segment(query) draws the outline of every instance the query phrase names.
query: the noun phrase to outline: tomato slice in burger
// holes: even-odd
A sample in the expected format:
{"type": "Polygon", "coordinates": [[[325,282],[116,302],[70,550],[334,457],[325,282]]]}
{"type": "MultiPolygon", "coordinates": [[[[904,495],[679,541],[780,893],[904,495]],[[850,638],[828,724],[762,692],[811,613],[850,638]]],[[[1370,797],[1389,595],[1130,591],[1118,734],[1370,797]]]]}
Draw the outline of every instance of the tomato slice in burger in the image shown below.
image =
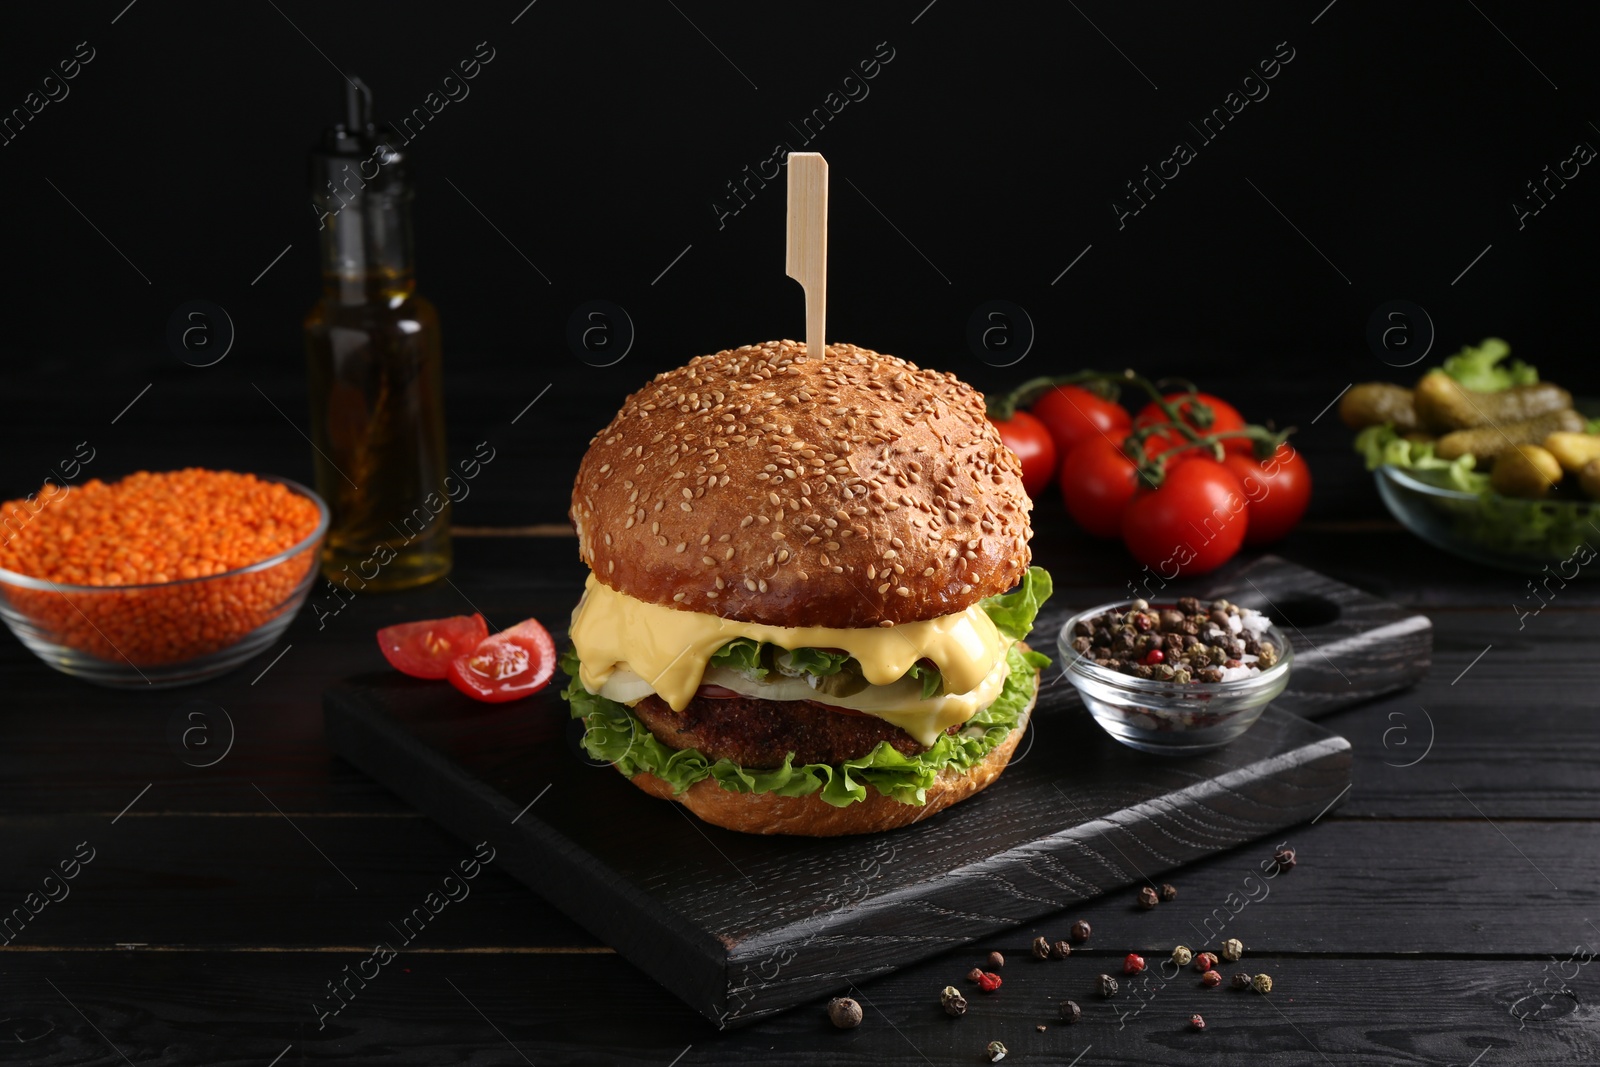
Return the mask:
{"type": "Polygon", "coordinates": [[[380,650],[390,665],[409,676],[430,679],[446,678],[452,659],[476,648],[488,635],[488,629],[482,615],[474,614],[400,624],[380,629],[376,635],[380,650]]]}
{"type": "Polygon", "coordinates": [[[493,703],[513,701],[536,693],[548,685],[553,675],[557,659],[554,642],[546,629],[536,619],[529,619],[482,641],[472,650],[453,659],[449,664],[448,679],[458,690],[475,699],[493,703]]]}

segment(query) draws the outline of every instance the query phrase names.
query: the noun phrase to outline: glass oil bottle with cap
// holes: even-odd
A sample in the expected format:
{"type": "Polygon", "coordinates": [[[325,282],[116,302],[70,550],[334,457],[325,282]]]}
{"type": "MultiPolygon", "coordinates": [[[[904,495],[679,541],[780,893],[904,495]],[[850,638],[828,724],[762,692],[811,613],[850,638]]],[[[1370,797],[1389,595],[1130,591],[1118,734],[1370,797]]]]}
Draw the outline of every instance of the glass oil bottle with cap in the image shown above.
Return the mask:
{"type": "Polygon", "coordinates": [[[444,481],[447,471],[439,322],[433,306],[415,290],[410,208],[413,195],[409,160],[392,130],[373,124],[370,92],[357,78],[347,88],[345,122],[327,129],[310,156],[312,203],[320,224],[323,295],[303,321],[308,355],[316,488],[331,508],[331,523],[323,551],[323,576],[351,591],[402,589],[445,576],[451,567],[450,504],[444,481]]]}

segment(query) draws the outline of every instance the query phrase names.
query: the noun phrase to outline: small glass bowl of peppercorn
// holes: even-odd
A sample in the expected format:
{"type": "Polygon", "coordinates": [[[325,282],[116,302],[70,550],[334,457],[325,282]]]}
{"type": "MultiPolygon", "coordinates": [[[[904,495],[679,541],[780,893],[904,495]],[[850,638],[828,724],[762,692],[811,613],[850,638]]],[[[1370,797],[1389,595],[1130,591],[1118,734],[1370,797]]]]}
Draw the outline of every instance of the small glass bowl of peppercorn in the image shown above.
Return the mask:
{"type": "Polygon", "coordinates": [[[1262,613],[1218,599],[1208,602],[1185,596],[1170,605],[1154,605],[1143,599],[1102,604],[1074,615],[1064,626],[1058,641],[1065,672],[1095,720],[1114,738],[1139,751],[1183,755],[1216,749],[1243,734],[1287,685],[1294,653],[1284,633],[1262,613]]]}

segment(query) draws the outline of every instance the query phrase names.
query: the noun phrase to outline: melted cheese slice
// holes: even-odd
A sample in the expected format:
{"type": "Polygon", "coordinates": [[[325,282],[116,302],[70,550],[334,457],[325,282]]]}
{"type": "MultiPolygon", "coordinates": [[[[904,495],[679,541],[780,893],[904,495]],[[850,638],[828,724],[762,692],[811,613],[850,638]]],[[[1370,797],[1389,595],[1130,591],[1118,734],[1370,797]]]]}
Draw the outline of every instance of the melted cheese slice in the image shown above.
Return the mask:
{"type": "MultiPolygon", "coordinates": [[[[707,676],[707,659],[726,643],[742,637],[788,649],[808,648],[841,649],[857,659],[871,688],[848,697],[824,697],[826,703],[870,713],[905,730],[923,744],[932,744],[942,730],[964,721],[997,698],[1006,678],[1006,652],[1011,644],[977,604],[950,616],[893,626],[855,629],[765,626],[646,603],[614,590],[591,575],[571,621],[570,636],[580,660],[580,679],[586,690],[631,704],[649,694],[639,689],[641,683],[681,712],[707,676]],[[920,686],[901,683],[908,669],[923,657],[938,665],[948,692],[936,698],[921,700],[920,686]],[[612,694],[605,689],[620,670],[612,694]]],[[[752,682],[732,672],[715,671],[717,683],[744,693],[771,699],[818,699],[822,696],[801,679],[790,680],[805,688],[805,696],[781,683],[752,682]]]]}

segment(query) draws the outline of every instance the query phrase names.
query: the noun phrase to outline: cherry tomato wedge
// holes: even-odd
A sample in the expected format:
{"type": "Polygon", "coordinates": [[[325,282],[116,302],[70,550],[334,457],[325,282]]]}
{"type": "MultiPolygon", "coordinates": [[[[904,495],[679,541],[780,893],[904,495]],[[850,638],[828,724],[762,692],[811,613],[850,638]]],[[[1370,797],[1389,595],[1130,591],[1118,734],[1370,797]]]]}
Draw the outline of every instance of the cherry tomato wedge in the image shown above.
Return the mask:
{"type": "Polygon", "coordinates": [[[412,677],[431,679],[446,678],[452,659],[473,650],[488,636],[488,629],[482,615],[474,614],[400,624],[380,629],[376,636],[382,653],[391,666],[412,677]]]}
{"type": "Polygon", "coordinates": [[[1017,410],[1009,420],[991,420],[999,431],[1002,441],[1021,460],[1023,485],[1030,498],[1036,498],[1048,485],[1055,472],[1058,454],[1054,441],[1044,423],[1026,411],[1017,410]]]}
{"type": "Polygon", "coordinates": [[[461,692],[478,700],[495,703],[517,700],[537,692],[547,686],[554,672],[557,657],[553,640],[547,631],[537,620],[529,619],[482,641],[475,649],[452,660],[449,666],[449,681],[461,692]]]}
{"type": "MultiPolygon", "coordinates": [[[[1202,434],[1231,432],[1243,429],[1246,423],[1239,411],[1227,402],[1210,394],[1200,392],[1191,399],[1184,393],[1165,393],[1166,402],[1177,404],[1182,421],[1191,428],[1202,434]],[[1211,424],[1206,427],[1199,427],[1193,411],[1193,403],[1198,400],[1211,410],[1211,424]]],[[[1147,455],[1154,456],[1187,443],[1187,438],[1178,432],[1153,434],[1145,441],[1147,455]]],[[[1165,425],[1170,423],[1160,407],[1153,400],[1139,412],[1133,423],[1135,428],[1153,425],[1165,425]]],[[[1248,452],[1252,445],[1246,438],[1235,438],[1223,442],[1224,451],[1248,452]]]]}

